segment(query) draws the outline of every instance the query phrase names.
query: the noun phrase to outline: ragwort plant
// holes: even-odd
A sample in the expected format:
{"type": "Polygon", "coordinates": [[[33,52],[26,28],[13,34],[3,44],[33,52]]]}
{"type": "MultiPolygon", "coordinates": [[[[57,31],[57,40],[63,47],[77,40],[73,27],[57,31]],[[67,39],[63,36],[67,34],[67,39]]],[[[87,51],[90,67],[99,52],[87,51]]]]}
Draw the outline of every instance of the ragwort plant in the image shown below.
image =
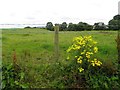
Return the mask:
{"type": "Polygon", "coordinates": [[[98,72],[102,64],[102,62],[95,57],[95,55],[98,51],[97,45],[96,47],[97,42],[93,40],[91,36],[78,36],[80,37],[76,37],[73,39],[73,43],[72,46],[71,46],[67,49],[68,55],[67,60],[73,61],[72,62],[72,66],[70,67],[74,67],[71,69],[75,69],[73,70],[79,74],[76,75],[80,75],[78,77],[82,76],[82,77],[86,78],[84,79],[86,83],[90,78],[90,76],[93,74],[97,74],[97,70],[98,72]]]}
{"type": "Polygon", "coordinates": [[[94,67],[100,67],[102,64],[102,62],[96,58],[94,58],[94,53],[95,55],[98,51],[98,48],[96,46],[97,42],[93,40],[91,36],[83,36],[85,37],[80,36],[79,37],[75,37],[73,40],[73,42],[72,46],[70,46],[67,50],[68,53],[72,53],[72,56],[69,54],[67,58],[69,61],[69,59],[73,59],[76,63],[78,67],[77,67],[80,73],[87,72],[91,72],[91,68],[94,67]]]}

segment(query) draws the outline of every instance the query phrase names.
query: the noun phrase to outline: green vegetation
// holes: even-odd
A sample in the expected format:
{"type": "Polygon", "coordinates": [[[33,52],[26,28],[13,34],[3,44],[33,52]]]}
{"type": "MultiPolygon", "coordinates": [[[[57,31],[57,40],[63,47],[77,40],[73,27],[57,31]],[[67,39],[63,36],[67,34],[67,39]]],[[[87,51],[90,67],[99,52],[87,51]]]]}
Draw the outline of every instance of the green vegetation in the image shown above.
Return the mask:
{"type": "Polygon", "coordinates": [[[16,66],[16,69],[13,64],[8,64],[10,65],[3,65],[2,70],[3,71],[2,74],[2,87],[4,90],[8,90],[6,89],[10,88],[8,89],[13,88],[15,90],[15,89],[20,88],[28,88],[28,86],[24,81],[25,73],[19,68],[21,67],[16,66]]]}
{"type": "MultiPolygon", "coordinates": [[[[117,51],[116,44],[115,40],[117,36],[117,31],[76,31],[78,32],[72,31],[63,31],[59,32],[59,45],[60,57],[58,62],[57,63],[54,59],[54,33],[53,31],[49,31],[45,29],[17,29],[13,30],[7,29],[9,30],[3,30],[2,35],[2,57],[3,65],[7,65],[13,62],[13,55],[14,51],[16,52],[16,56],[17,64],[21,67],[25,74],[24,82],[26,82],[29,84],[30,88],[56,88],[75,87],[83,87],[85,83],[83,81],[83,85],[81,86],[78,85],[79,80],[77,80],[81,78],[76,78],[75,75],[75,71],[74,73],[72,66],[71,68],[72,63],[67,60],[66,61],[67,54],[66,49],[67,51],[68,47],[72,45],[72,41],[74,37],[79,36],[89,35],[93,37],[94,40],[98,42],[97,44],[98,50],[99,53],[96,54],[96,58],[97,58],[104,63],[104,67],[106,67],[105,69],[103,68],[104,71],[108,73],[116,74],[117,60],[117,51]]],[[[96,74],[95,80],[94,78],[89,79],[94,81],[90,84],[95,85],[94,80],[96,83],[98,79],[96,74]]],[[[107,78],[103,77],[109,81],[109,80],[115,79],[116,81],[116,77],[107,78]]],[[[100,83],[105,81],[104,80],[101,76],[100,82],[100,83]]],[[[111,86],[114,82],[114,80],[113,80],[112,84],[110,84],[111,86]]],[[[81,80],[85,81],[84,80],[83,77],[81,80]]],[[[98,77],[100,77],[99,74],[98,77]]]]}

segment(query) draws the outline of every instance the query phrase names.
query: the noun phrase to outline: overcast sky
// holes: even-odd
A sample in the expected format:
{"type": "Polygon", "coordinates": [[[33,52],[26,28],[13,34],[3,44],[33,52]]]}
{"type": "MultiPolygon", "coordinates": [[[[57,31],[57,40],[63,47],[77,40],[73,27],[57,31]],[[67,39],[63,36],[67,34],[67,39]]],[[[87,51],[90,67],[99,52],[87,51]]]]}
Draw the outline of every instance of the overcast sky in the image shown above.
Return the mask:
{"type": "Polygon", "coordinates": [[[107,24],[109,20],[113,18],[113,16],[118,14],[118,1],[120,1],[120,0],[0,0],[0,24],[45,24],[49,21],[53,22],[54,23],[60,23],[64,22],[64,21],[68,23],[72,22],[73,23],[77,23],[81,21],[86,22],[90,24],[94,24],[96,22],[103,22],[106,24],[107,24]]]}

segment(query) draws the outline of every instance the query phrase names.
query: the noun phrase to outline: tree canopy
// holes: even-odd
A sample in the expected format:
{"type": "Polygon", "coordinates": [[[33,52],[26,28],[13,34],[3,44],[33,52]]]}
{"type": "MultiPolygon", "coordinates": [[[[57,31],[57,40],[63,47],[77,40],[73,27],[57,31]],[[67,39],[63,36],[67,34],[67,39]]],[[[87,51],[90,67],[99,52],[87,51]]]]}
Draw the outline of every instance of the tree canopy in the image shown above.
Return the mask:
{"type": "Polygon", "coordinates": [[[46,27],[46,29],[53,31],[54,29],[52,22],[47,22],[46,27]]]}
{"type": "Polygon", "coordinates": [[[115,15],[112,20],[111,19],[108,23],[109,29],[114,30],[120,30],[120,15],[115,15]]]}
{"type": "MultiPolygon", "coordinates": [[[[59,24],[60,29],[58,30],[63,31],[80,31],[89,30],[87,31],[94,30],[120,30],[120,15],[115,15],[108,23],[108,25],[106,25],[102,22],[98,22],[93,24],[95,25],[91,25],[85,22],[80,22],[77,24],[72,23],[66,24],[68,23],[64,22],[61,24],[59,24]]],[[[52,22],[47,22],[46,27],[46,29],[53,31],[54,30],[54,26],[53,26],[52,22]]]]}

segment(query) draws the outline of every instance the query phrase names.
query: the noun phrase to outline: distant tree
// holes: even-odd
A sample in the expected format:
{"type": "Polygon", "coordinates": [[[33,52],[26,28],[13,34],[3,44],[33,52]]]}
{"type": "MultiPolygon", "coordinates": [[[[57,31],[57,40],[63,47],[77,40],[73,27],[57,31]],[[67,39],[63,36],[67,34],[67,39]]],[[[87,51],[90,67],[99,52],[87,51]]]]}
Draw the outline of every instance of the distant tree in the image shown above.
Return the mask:
{"type": "Polygon", "coordinates": [[[76,31],[77,27],[76,29],[77,25],[76,24],[70,23],[69,24],[67,30],[70,31],[76,31]]]}
{"type": "Polygon", "coordinates": [[[93,29],[96,30],[106,30],[106,25],[102,22],[97,22],[99,23],[94,23],[93,29]]]}
{"type": "Polygon", "coordinates": [[[84,22],[80,22],[77,24],[69,23],[68,28],[68,30],[73,31],[78,31],[91,30],[93,29],[93,26],[88,24],[84,22]]]}
{"type": "Polygon", "coordinates": [[[112,18],[115,20],[120,20],[120,15],[116,15],[112,18]]]}
{"type": "Polygon", "coordinates": [[[32,27],[28,26],[23,28],[26,28],[24,29],[30,28],[32,27]]]}
{"type": "Polygon", "coordinates": [[[62,22],[64,23],[60,24],[60,29],[61,31],[66,30],[67,30],[67,23],[66,22],[62,22]]]}
{"type": "Polygon", "coordinates": [[[120,15],[115,15],[112,20],[109,21],[108,24],[110,30],[120,30],[120,15]]]}
{"type": "Polygon", "coordinates": [[[91,25],[87,25],[85,29],[86,30],[91,31],[93,28],[93,26],[91,25]]]}
{"type": "Polygon", "coordinates": [[[46,29],[53,31],[54,29],[52,22],[47,22],[46,27],[46,29]]]}
{"type": "Polygon", "coordinates": [[[87,23],[83,22],[79,22],[77,25],[77,31],[90,30],[92,30],[92,25],[90,25],[87,23]]]}
{"type": "Polygon", "coordinates": [[[109,29],[112,30],[118,30],[119,28],[118,22],[119,24],[119,22],[120,21],[116,20],[113,19],[109,21],[109,29]]]}
{"type": "Polygon", "coordinates": [[[85,30],[85,27],[86,23],[80,22],[77,24],[77,31],[81,31],[85,30]]]}

